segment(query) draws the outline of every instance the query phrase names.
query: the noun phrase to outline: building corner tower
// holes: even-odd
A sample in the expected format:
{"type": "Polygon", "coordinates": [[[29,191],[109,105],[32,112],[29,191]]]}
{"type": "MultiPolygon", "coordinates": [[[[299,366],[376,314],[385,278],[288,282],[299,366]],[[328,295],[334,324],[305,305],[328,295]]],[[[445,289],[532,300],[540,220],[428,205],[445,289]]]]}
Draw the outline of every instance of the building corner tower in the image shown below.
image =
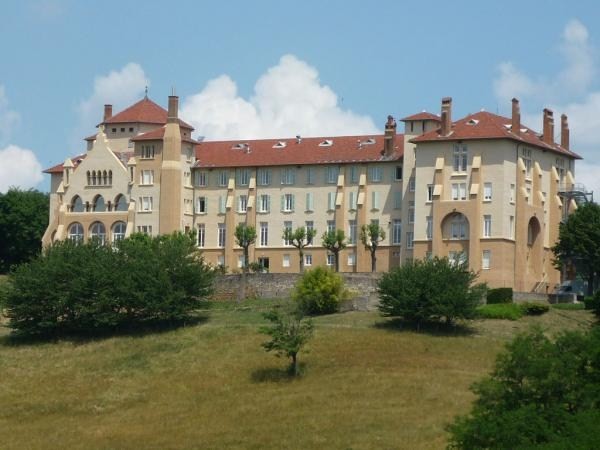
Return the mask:
{"type": "Polygon", "coordinates": [[[168,116],[163,139],[163,147],[160,180],[160,199],[159,230],[160,234],[168,234],[181,229],[182,206],[182,174],[181,151],[181,134],[178,116],[178,97],[171,95],[168,100],[168,116]]]}

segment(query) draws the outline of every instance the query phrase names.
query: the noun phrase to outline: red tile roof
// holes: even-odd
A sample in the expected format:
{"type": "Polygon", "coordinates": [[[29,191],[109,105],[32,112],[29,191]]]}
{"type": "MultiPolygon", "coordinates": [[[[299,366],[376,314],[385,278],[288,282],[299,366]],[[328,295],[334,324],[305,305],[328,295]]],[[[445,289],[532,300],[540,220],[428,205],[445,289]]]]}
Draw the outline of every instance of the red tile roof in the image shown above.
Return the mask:
{"type": "MultiPolygon", "coordinates": [[[[133,141],[141,141],[158,140],[162,140],[164,136],[165,131],[165,127],[161,127],[146,133],[141,134],[131,139],[133,141]]],[[[183,142],[189,143],[196,144],[199,142],[191,138],[191,137],[183,135],[184,131],[182,130],[181,136],[183,142]]]]}
{"type": "Polygon", "coordinates": [[[397,134],[395,141],[396,152],[389,158],[382,155],[384,146],[383,135],[353,136],[320,137],[302,138],[299,143],[295,138],[235,141],[204,141],[196,145],[196,167],[222,167],[296,165],[365,162],[398,160],[403,156],[404,138],[403,134],[397,134]],[[319,146],[326,141],[332,141],[332,146],[319,146]],[[249,151],[245,148],[234,148],[248,143],[249,151]],[[285,143],[284,147],[277,147],[277,143],[285,143]],[[375,143],[366,143],[370,138],[375,143]]]}
{"type": "MultiPolygon", "coordinates": [[[[168,111],[148,98],[146,97],[133,105],[118,113],[102,123],[107,124],[136,123],[144,123],[164,125],[167,121],[168,111]]],[[[181,120],[179,120],[180,126],[193,130],[192,126],[181,120]]]]}
{"type": "Polygon", "coordinates": [[[403,121],[414,121],[431,120],[439,122],[441,122],[441,121],[440,117],[432,113],[431,113],[425,111],[418,113],[406,117],[400,120],[403,121]]]}
{"type": "Polygon", "coordinates": [[[410,142],[417,143],[440,141],[448,141],[482,139],[510,139],[572,157],[576,159],[582,159],[579,155],[562,147],[558,144],[546,144],[536,132],[522,125],[519,134],[513,133],[511,129],[511,119],[507,118],[491,113],[485,111],[481,111],[467,116],[453,123],[450,134],[443,136],[440,135],[440,129],[434,130],[412,139],[410,142]]]}
{"type": "MultiPolygon", "coordinates": [[[[57,173],[62,173],[63,171],[63,163],[59,164],[44,170],[43,173],[50,173],[48,174],[57,173]]],[[[87,156],[86,154],[83,154],[70,158],[74,166],[74,168],[78,166],[81,162],[87,156]]]]}

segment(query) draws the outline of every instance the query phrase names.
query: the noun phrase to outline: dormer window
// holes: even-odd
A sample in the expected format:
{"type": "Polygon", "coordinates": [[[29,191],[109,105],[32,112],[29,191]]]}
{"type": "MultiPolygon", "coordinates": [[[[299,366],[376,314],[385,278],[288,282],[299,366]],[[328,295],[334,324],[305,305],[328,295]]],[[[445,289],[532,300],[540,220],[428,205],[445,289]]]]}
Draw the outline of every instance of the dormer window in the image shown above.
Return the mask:
{"type": "Polygon", "coordinates": [[[277,143],[273,145],[273,148],[282,148],[286,147],[287,143],[284,141],[278,141],[277,143]]]}
{"type": "Polygon", "coordinates": [[[321,147],[329,147],[333,145],[333,140],[325,140],[319,143],[320,148],[321,147]]]}
{"type": "Polygon", "coordinates": [[[467,125],[477,125],[479,122],[479,120],[475,119],[470,119],[467,123],[467,125]]]}
{"type": "Polygon", "coordinates": [[[364,143],[368,145],[373,145],[377,142],[376,141],[374,138],[371,138],[367,139],[364,143]]]}
{"type": "Polygon", "coordinates": [[[238,150],[245,149],[247,144],[239,143],[234,145],[233,145],[232,149],[234,150],[238,150]]]}

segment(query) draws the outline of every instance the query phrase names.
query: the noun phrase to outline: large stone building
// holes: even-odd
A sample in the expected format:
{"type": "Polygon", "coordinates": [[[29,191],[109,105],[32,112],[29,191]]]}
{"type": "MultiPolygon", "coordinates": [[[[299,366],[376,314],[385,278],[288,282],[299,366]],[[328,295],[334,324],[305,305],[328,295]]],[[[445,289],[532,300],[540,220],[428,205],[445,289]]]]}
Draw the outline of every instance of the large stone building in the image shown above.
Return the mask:
{"type": "Polygon", "coordinates": [[[305,252],[305,266],[333,265],[333,258],[320,244],[321,233],[331,229],[344,229],[350,243],[340,257],[341,272],[370,272],[370,255],[359,240],[360,226],[376,221],[386,230],[386,237],[377,253],[377,269],[383,272],[410,259],[434,255],[468,259],[469,266],[493,287],[509,286],[519,291],[547,291],[560,282],[560,275],[552,266],[550,248],[557,238],[559,221],[576,203],[564,203],[559,194],[562,185],[574,185],[574,161],[581,158],[569,149],[569,132],[566,115],[561,117],[561,144],[554,142],[553,111],[544,110],[542,135],[521,124],[518,100],[513,100],[511,119],[482,111],[453,122],[451,98],[443,98],[441,116],[424,112],[403,118],[404,133],[397,133],[395,120],[389,116],[383,134],[364,136],[334,136],[252,140],[197,142],[192,137],[193,128],[178,118],[178,97],[170,96],[167,111],[147,98],[113,116],[111,105],[107,105],[96,135],[87,138],[87,151],[45,171],[51,175],[50,223],[43,244],[66,238],[84,240],[94,237],[112,243],[136,231],[154,234],[193,229],[207,261],[234,269],[242,266],[242,251],[235,246],[234,229],[240,221],[256,227],[258,237],[249,257],[274,272],[294,272],[299,270],[298,252],[281,238],[284,228],[304,227],[317,229],[317,236],[305,252]]]}

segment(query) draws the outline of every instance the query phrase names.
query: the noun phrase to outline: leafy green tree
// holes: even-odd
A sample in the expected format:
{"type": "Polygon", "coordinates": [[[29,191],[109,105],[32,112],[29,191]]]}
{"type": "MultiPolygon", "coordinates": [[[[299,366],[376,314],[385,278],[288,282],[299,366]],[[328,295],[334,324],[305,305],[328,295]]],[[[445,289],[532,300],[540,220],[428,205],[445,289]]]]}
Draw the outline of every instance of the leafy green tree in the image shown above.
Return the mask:
{"type": "Polygon", "coordinates": [[[343,280],[340,275],[324,267],[320,266],[305,272],[295,286],[292,295],[293,300],[297,303],[299,309],[308,314],[326,314],[333,313],[339,310],[340,303],[349,297],[349,292],[345,289],[343,280]]]}
{"type": "Polygon", "coordinates": [[[558,241],[552,249],[555,256],[555,266],[559,269],[572,264],[588,281],[588,295],[593,296],[594,284],[600,270],[600,205],[593,203],[587,203],[579,206],[573,213],[569,215],[566,221],[560,224],[558,241]]]}
{"type": "Polygon", "coordinates": [[[245,223],[241,223],[236,226],[234,237],[235,235],[236,244],[243,249],[244,263],[243,269],[244,273],[248,273],[249,261],[249,247],[255,243],[257,235],[255,227],[247,225],[245,223]]]}
{"type": "Polygon", "coordinates": [[[599,448],[600,438],[597,429],[600,417],[600,329],[596,328],[587,333],[576,332],[564,333],[553,342],[538,328],[514,339],[507,347],[507,351],[499,356],[491,376],[475,384],[472,389],[478,397],[470,414],[458,418],[448,428],[451,433],[450,448],[458,449],[561,448],[599,448]]]}
{"type": "Polygon", "coordinates": [[[361,229],[360,238],[362,243],[365,247],[370,253],[371,259],[371,271],[374,272],[376,271],[376,252],[380,243],[386,238],[386,234],[383,228],[377,223],[372,223],[367,225],[362,225],[361,229]]]}
{"type": "Polygon", "coordinates": [[[272,324],[269,326],[264,326],[259,329],[261,333],[269,335],[272,339],[261,344],[267,352],[274,351],[278,357],[284,356],[291,359],[289,370],[292,375],[296,376],[299,374],[298,359],[297,355],[313,335],[314,326],[311,320],[304,317],[301,311],[297,310],[293,311],[287,311],[273,310],[263,315],[272,324]]]}
{"type": "Polygon", "coordinates": [[[334,255],[335,265],[335,271],[339,273],[339,255],[340,251],[344,249],[347,245],[344,231],[339,229],[325,232],[322,236],[322,246],[334,255]]]}
{"type": "Polygon", "coordinates": [[[304,272],[304,248],[312,243],[313,239],[317,233],[315,229],[306,229],[304,226],[296,228],[293,232],[290,228],[284,228],[282,238],[287,241],[291,243],[291,245],[298,249],[299,255],[299,268],[301,273],[304,272]]]}
{"type": "Polygon", "coordinates": [[[29,260],[37,255],[41,249],[41,239],[48,225],[49,209],[49,198],[47,194],[34,190],[23,191],[16,188],[11,188],[4,194],[0,192],[0,273],[7,273],[11,266],[29,260]]]}
{"type": "Polygon", "coordinates": [[[418,328],[422,322],[444,321],[448,324],[452,324],[458,319],[467,319],[475,317],[477,307],[481,300],[483,292],[483,286],[473,284],[477,277],[475,273],[466,269],[466,262],[461,264],[452,263],[446,258],[441,259],[436,257],[432,259],[409,261],[383,275],[378,284],[378,291],[380,299],[379,309],[383,316],[400,317],[407,321],[416,323],[418,328]]]}

